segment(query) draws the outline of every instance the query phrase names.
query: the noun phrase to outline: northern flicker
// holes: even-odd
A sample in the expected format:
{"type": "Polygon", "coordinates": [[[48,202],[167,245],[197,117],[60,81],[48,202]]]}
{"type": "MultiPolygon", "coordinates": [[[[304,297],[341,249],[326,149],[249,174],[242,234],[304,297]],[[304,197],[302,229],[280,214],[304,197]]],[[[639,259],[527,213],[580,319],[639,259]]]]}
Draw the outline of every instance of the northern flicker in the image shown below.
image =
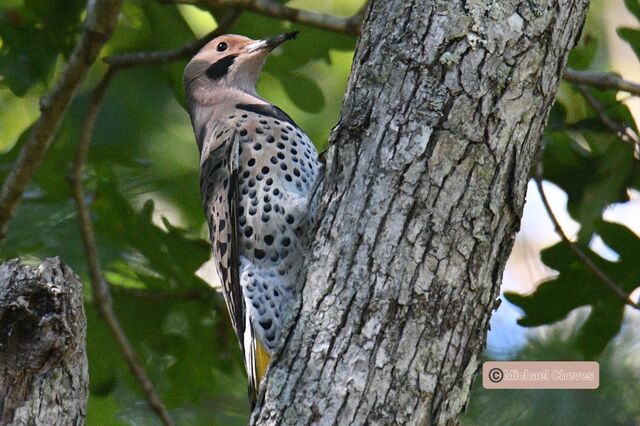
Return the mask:
{"type": "Polygon", "coordinates": [[[308,137],[284,111],[256,94],[256,83],[267,55],[283,42],[295,38],[298,32],[290,32],[265,40],[256,41],[240,35],[225,35],[212,40],[195,55],[185,69],[184,80],[191,120],[200,154],[201,193],[211,238],[212,248],[230,317],[241,347],[248,376],[250,401],[254,404],[260,382],[271,356],[281,340],[283,323],[291,309],[293,298],[300,296],[295,282],[302,265],[302,250],[315,214],[312,200],[321,172],[317,151],[308,137]]]}

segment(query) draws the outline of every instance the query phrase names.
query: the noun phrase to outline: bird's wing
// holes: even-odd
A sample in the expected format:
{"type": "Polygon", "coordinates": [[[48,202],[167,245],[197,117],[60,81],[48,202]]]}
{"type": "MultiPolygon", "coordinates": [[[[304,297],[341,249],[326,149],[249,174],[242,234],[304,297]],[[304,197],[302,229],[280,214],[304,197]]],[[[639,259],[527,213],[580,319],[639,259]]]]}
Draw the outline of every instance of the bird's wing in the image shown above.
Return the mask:
{"type": "Polygon", "coordinates": [[[201,193],[210,231],[213,254],[216,261],[226,303],[233,326],[243,351],[245,350],[243,340],[246,325],[244,299],[239,274],[238,217],[238,174],[239,140],[236,130],[230,127],[223,128],[215,127],[209,132],[203,133],[201,164],[201,193]]]}

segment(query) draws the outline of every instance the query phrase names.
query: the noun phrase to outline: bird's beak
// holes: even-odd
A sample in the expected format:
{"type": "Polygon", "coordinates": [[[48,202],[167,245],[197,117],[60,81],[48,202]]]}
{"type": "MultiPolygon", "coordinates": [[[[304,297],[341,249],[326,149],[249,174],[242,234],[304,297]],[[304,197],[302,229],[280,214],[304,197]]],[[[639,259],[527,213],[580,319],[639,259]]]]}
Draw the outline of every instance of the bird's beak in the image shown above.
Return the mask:
{"type": "Polygon", "coordinates": [[[250,44],[245,47],[245,52],[249,53],[253,53],[258,51],[265,50],[269,52],[273,50],[278,46],[284,42],[293,39],[295,39],[299,32],[300,31],[290,32],[281,34],[265,40],[260,40],[250,44]]]}

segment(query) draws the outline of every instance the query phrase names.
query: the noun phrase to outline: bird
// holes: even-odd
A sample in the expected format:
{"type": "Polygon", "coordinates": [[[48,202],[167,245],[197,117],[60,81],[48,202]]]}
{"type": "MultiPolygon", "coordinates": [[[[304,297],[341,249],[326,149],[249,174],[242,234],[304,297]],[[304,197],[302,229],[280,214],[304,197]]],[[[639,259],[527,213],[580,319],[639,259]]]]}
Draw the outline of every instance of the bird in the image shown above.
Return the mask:
{"type": "Polygon", "coordinates": [[[248,377],[249,399],[253,408],[270,359],[283,339],[283,327],[301,290],[297,278],[302,268],[304,249],[317,216],[316,197],[323,168],[314,144],[287,113],[257,94],[256,85],[266,58],[276,47],[297,37],[298,31],[284,33],[267,39],[255,40],[244,36],[230,34],[217,37],[205,45],[188,63],[184,72],[184,82],[189,114],[200,156],[200,189],[214,257],[229,315],[241,348],[248,377]]]}

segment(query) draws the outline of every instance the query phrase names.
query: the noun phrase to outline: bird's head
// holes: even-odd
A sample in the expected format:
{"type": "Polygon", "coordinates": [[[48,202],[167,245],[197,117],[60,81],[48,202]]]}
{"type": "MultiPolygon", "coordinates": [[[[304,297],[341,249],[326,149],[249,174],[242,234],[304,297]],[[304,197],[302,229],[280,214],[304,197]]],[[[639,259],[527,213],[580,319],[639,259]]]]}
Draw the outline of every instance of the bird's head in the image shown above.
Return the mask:
{"type": "Polygon", "coordinates": [[[269,39],[255,40],[239,35],[225,35],[217,37],[208,43],[194,56],[185,69],[184,76],[185,87],[189,95],[193,96],[195,91],[208,92],[215,95],[215,91],[221,88],[230,88],[253,94],[255,93],[255,87],[266,56],[285,41],[295,38],[298,33],[297,31],[278,35],[269,39]]]}

